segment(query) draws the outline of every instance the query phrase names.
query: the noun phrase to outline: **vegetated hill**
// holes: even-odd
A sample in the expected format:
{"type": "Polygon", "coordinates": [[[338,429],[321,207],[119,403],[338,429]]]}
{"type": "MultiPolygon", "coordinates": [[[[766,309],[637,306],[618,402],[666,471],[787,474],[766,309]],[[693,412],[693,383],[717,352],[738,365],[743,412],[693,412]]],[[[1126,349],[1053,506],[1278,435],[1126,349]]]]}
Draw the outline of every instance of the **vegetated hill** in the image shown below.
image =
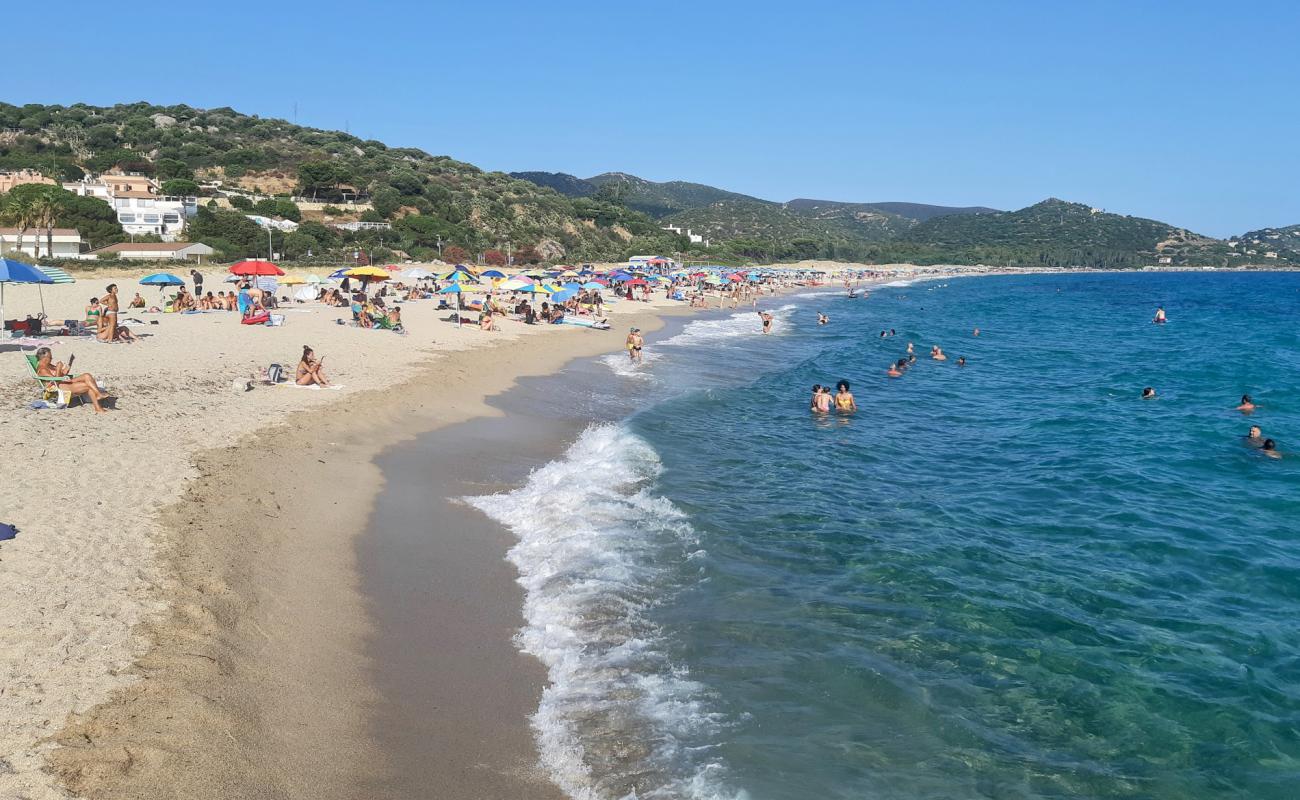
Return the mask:
{"type": "Polygon", "coordinates": [[[756,239],[782,243],[795,239],[806,238],[836,243],[846,255],[852,248],[889,239],[908,229],[914,222],[895,215],[865,211],[855,214],[834,214],[825,217],[797,212],[784,205],[754,200],[727,200],[674,213],[661,220],[715,240],[756,239]]]}
{"type": "Polygon", "coordinates": [[[1158,263],[1159,258],[1168,257],[1173,264],[1218,264],[1227,259],[1228,248],[1221,241],[1153,220],[1107,213],[1082,204],[1050,199],[1017,211],[935,217],[915,226],[899,238],[899,245],[909,245],[942,258],[953,258],[959,263],[1020,264],[1041,264],[1059,266],[1125,267],[1158,263]]]}
{"type": "Polygon", "coordinates": [[[817,200],[800,198],[787,202],[786,206],[797,212],[817,216],[825,216],[838,213],[878,212],[906,218],[919,222],[923,222],[934,217],[955,214],[995,213],[997,209],[981,206],[955,207],[906,202],[853,203],[847,202],[817,200]]]}
{"type": "Polygon", "coordinates": [[[683,210],[698,208],[725,201],[777,205],[764,200],[702,184],[681,181],[655,182],[621,172],[610,172],[591,177],[586,181],[602,190],[602,196],[659,219],[683,210]]]}
{"type": "Polygon", "coordinates": [[[534,171],[508,173],[511,177],[531,182],[539,186],[549,188],[563,195],[570,197],[590,197],[598,191],[599,187],[591,182],[566,173],[534,171]]]}
{"type": "MultiPolygon", "coordinates": [[[[221,191],[243,184],[290,186],[326,201],[343,200],[345,187],[371,199],[374,207],[364,219],[392,222],[393,230],[347,233],[307,220],[296,233],[278,236],[277,250],[290,256],[350,253],[357,246],[369,249],[376,258],[388,258],[387,249],[400,249],[420,258],[436,256],[439,242],[457,258],[509,245],[520,260],[616,259],[634,251],[674,251],[684,246],[682,238],[666,234],[648,217],[620,205],[587,198],[571,198],[529,182],[413,148],[392,148],[381,142],[239,113],[229,108],[207,109],[132,103],[109,107],[0,104],[0,169],[29,167],[69,180],[117,166],[155,176],[161,181],[182,181],[179,187],[220,180],[221,191]]],[[[265,250],[266,233],[239,213],[205,207],[188,231],[231,258],[265,250]]],[[[278,207],[295,214],[287,201],[278,207]]]]}
{"type": "Polygon", "coordinates": [[[1267,253],[1276,253],[1279,261],[1288,261],[1300,263],[1300,224],[1278,228],[1266,228],[1248,232],[1230,240],[1228,245],[1233,246],[1234,254],[1240,254],[1238,258],[1250,260],[1265,259],[1266,262],[1273,259],[1267,253]]]}

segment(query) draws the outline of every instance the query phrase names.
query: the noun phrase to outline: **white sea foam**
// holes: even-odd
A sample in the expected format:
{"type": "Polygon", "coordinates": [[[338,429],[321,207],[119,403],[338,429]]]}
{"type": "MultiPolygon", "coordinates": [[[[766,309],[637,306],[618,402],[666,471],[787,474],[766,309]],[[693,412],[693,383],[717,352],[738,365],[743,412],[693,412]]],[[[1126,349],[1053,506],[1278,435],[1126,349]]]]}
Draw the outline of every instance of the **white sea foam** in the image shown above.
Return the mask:
{"type": "Polygon", "coordinates": [[[651,445],[619,425],[589,427],[560,459],[536,470],[524,486],[509,493],[465,499],[512,530],[519,542],[508,552],[525,592],[525,625],[515,640],[521,649],[537,657],[548,669],[548,681],[533,722],[542,762],[560,788],[577,800],[676,798],[743,798],[745,793],[727,787],[724,766],[714,754],[717,735],[726,722],[711,708],[712,697],[667,655],[664,632],[650,619],[654,606],[681,589],[704,556],[686,516],[669,501],[647,490],[662,467],[651,445]]]}
{"type": "Polygon", "coordinates": [[[614,373],[622,377],[644,380],[652,379],[653,375],[648,366],[662,357],[660,353],[654,350],[642,352],[642,364],[634,363],[628,358],[627,351],[605,355],[599,360],[611,369],[614,373]]]}
{"type": "MultiPolygon", "coordinates": [[[[762,332],[762,322],[756,310],[751,309],[746,311],[741,311],[721,319],[695,320],[687,324],[680,333],[660,343],[659,347],[686,346],[704,344],[721,340],[758,334],[762,332]]],[[[780,334],[788,323],[793,311],[801,307],[795,304],[788,304],[771,310],[774,317],[773,334],[780,334]]]]}

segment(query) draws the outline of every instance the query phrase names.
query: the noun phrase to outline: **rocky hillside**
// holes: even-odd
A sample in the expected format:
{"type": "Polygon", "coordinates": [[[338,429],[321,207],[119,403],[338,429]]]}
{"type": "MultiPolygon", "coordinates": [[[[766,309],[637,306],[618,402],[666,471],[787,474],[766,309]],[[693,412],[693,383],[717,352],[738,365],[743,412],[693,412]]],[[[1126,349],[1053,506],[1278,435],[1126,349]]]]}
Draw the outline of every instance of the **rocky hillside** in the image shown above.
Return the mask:
{"type": "MultiPolygon", "coordinates": [[[[284,239],[283,249],[290,254],[346,253],[357,247],[399,249],[417,257],[436,257],[439,243],[470,255],[507,247],[525,259],[572,260],[615,259],[637,251],[677,250],[681,239],[665,233],[648,217],[622,205],[571,197],[510,176],[414,148],[396,148],[377,141],[240,113],[230,108],[205,109],[132,103],[109,107],[0,104],[0,169],[27,167],[70,180],[116,167],[149,174],[180,189],[206,185],[210,196],[230,189],[275,188],[287,195],[303,193],[329,203],[357,196],[374,204],[364,218],[393,224],[392,231],[346,234],[318,225],[284,239]]],[[[256,232],[228,212],[213,211],[195,228],[229,257],[239,256],[254,245],[256,232]]]]}

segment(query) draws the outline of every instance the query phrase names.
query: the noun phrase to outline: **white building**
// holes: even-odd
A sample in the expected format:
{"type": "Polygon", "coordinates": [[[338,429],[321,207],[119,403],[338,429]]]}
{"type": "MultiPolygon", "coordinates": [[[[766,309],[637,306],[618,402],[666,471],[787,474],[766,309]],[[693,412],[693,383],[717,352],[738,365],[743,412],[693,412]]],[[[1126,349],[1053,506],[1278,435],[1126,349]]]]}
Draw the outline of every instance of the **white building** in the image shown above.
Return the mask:
{"type": "Polygon", "coordinates": [[[162,195],[159,185],[145,175],[111,172],[97,178],[64,183],[63,188],[79,195],[103,199],[114,208],[124,231],[131,234],[155,234],[167,241],[173,241],[183,233],[187,220],[198,213],[198,197],[162,195]]]}
{"type": "Polygon", "coordinates": [[[205,244],[180,242],[148,243],[128,243],[114,244],[91,251],[88,255],[99,257],[103,255],[114,255],[122,259],[185,261],[194,260],[201,264],[204,257],[210,257],[214,252],[213,248],[205,244]]]}
{"type": "Polygon", "coordinates": [[[54,228],[51,236],[47,237],[46,229],[30,228],[23,232],[21,250],[19,246],[18,228],[0,228],[0,254],[9,251],[22,253],[33,258],[49,258],[76,257],[84,249],[81,234],[76,229],[54,228]],[[50,248],[51,237],[53,248],[51,252],[50,248]]]}
{"type": "Polygon", "coordinates": [[[247,218],[264,228],[273,228],[285,232],[293,232],[298,229],[299,223],[287,219],[279,220],[260,215],[250,214],[245,214],[247,218]]]}

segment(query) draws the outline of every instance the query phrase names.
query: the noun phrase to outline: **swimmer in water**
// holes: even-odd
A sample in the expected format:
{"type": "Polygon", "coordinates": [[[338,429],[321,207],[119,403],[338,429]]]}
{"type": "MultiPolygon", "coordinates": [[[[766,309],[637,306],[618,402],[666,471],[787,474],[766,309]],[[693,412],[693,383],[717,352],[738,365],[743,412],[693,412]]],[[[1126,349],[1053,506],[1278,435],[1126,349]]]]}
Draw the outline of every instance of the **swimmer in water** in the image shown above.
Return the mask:
{"type": "Polygon", "coordinates": [[[1154,399],[1157,397],[1156,392],[1153,387],[1145,387],[1142,391],[1142,399],[1154,399]]]}
{"type": "Polygon", "coordinates": [[[959,367],[964,367],[966,364],[966,360],[964,356],[958,358],[957,362],[956,362],[959,367]]]}
{"type": "Polygon", "coordinates": [[[829,318],[823,313],[818,312],[818,325],[825,325],[829,323],[829,318]]]}
{"type": "Polygon", "coordinates": [[[1243,394],[1239,406],[1234,409],[1245,414],[1250,414],[1258,407],[1253,402],[1251,398],[1248,394],[1243,394]]]}
{"type": "Polygon", "coordinates": [[[1244,437],[1246,444],[1256,447],[1262,446],[1264,440],[1260,426],[1253,425],[1249,427],[1248,434],[1244,437]]]}
{"type": "Polygon", "coordinates": [[[1276,443],[1272,438],[1264,440],[1262,445],[1261,450],[1266,456],[1273,458],[1281,458],[1281,453],[1276,448],[1276,443]]]}
{"type": "Polygon", "coordinates": [[[773,320],[773,316],[767,311],[760,311],[758,313],[762,321],[762,334],[770,334],[773,320]]]}
{"type": "Polygon", "coordinates": [[[855,400],[851,392],[849,382],[842,380],[837,383],[837,392],[834,397],[834,403],[836,410],[846,412],[855,412],[857,408],[855,400]]]}
{"type": "Polygon", "coordinates": [[[973,336],[977,338],[980,334],[980,329],[979,327],[975,327],[973,331],[973,336]]]}
{"type": "Polygon", "coordinates": [[[882,330],[880,334],[880,338],[886,338],[887,336],[887,332],[883,330],[882,330]]]}
{"type": "Polygon", "coordinates": [[[910,355],[914,353],[914,344],[909,341],[907,345],[907,353],[910,355]]]}
{"type": "Polygon", "coordinates": [[[1164,324],[1167,320],[1165,311],[1163,307],[1158,307],[1156,314],[1153,320],[1153,323],[1158,324],[1164,324]]]}
{"type": "Polygon", "coordinates": [[[810,410],[817,411],[818,399],[823,387],[819,384],[814,384],[812,388],[812,394],[810,402],[810,410]]]}
{"type": "Polygon", "coordinates": [[[913,354],[909,354],[907,358],[907,363],[909,366],[916,363],[916,356],[913,354]]]}
{"type": "Polygon", "coordinates": [[[822,386],[813,399],[815,411],[821,413],[829,413],[832,407],[833,399],[828,386],[822,386]]]}
{"type": "Polygon", "coordinates": [[[942,361],[947,360],[947,357],[937,345],[933,345],[931,351],[931,359],[942,361]]]}
{"type": "Polygon", "coordinates": [[[892,363],[887,371],[887,375],[892,378],[902,377],[906,368],[907,364],[904,359],[899,359],[896,363],[892,363]]]}

